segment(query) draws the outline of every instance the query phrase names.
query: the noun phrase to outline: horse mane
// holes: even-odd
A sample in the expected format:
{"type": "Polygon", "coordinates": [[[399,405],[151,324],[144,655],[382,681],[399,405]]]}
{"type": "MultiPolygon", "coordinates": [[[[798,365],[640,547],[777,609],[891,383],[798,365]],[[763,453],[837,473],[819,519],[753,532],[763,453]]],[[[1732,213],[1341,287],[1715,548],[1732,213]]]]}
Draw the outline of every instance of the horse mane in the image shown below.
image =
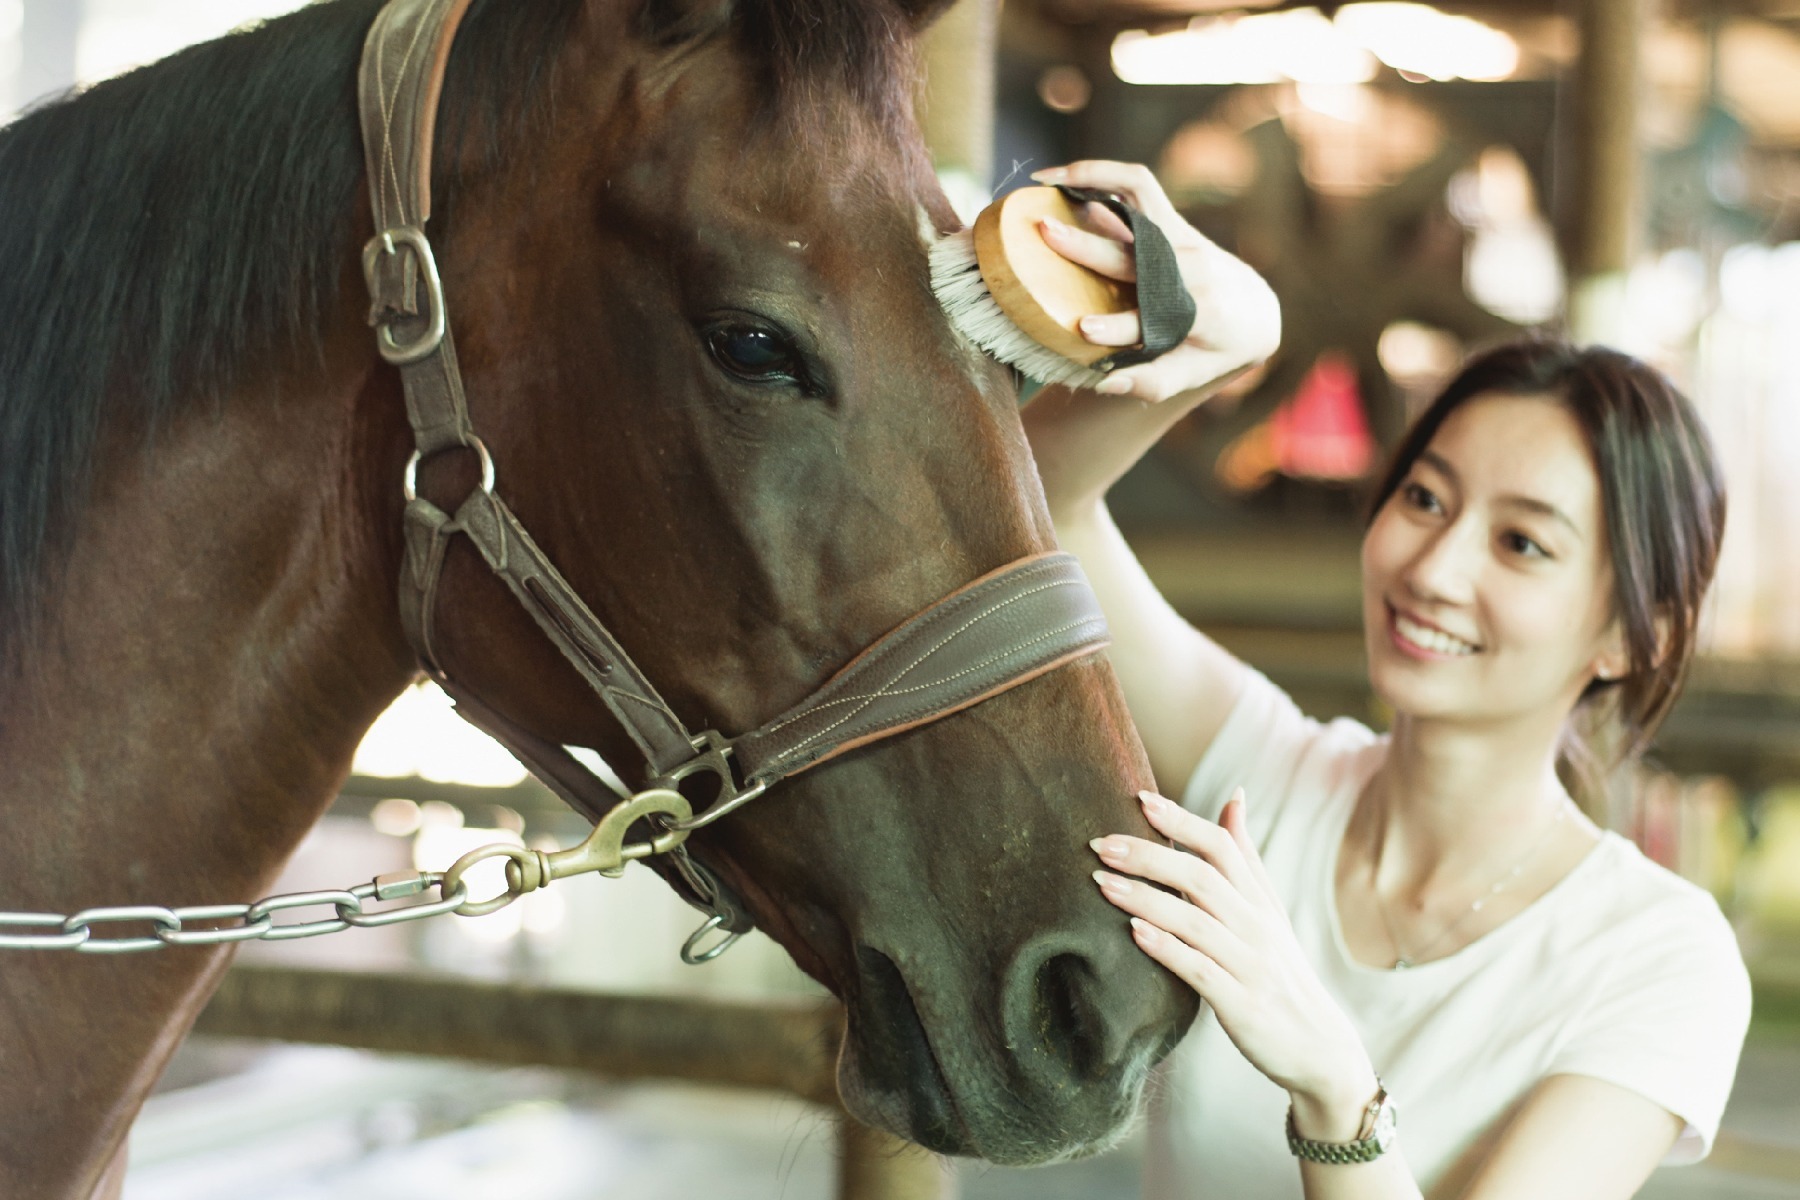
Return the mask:
{"type": "MultiPolygon", "coordinates": [[[[363,167],[356,103],[356,69],[362,42],[383,0],[330,0],[208,43],[38,108],[0,131],[0,618],[25,618],[46,560],[66,537],[88,493],[96,444],[109,423],[125,419],[146,444],[185,405],[216,403],[257,374],[322,354],[322,337],[359,248],[351,245],[363,167]]],[[[501,167],[507,146],[548,114],[549,80],[585,0],[476,0],[458,37],[443,100],[439,161],[465,173],[501,167]]],[[[907,24],[892,0],[739,0],[729,8],[730,32],[766,65],[768,91],[793,101],[828,77],[873,110],[895,112],[910,95],[897,69],[907,24]]],[[[434,231],[452,221],[454,187],[442,187],[434,231]]],[[[675,0],[630,0],[642,15],[675,0]]]]}

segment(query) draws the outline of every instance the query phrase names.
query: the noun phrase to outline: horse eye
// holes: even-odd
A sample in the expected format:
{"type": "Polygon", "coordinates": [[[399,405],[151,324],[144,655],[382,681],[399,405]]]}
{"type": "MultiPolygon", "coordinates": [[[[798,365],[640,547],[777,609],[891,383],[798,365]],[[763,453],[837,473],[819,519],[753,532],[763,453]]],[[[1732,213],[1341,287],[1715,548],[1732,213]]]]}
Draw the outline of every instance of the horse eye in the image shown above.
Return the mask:
{"type": "Polygon", "coordinates": [[[707,333],[706,344],[713,357],[725,370],[741,379],[755,383],[798,382],[801,369],[798,353],[785,339],[768,330],[752,326],[735,325],[717,327],[707,333]]]}

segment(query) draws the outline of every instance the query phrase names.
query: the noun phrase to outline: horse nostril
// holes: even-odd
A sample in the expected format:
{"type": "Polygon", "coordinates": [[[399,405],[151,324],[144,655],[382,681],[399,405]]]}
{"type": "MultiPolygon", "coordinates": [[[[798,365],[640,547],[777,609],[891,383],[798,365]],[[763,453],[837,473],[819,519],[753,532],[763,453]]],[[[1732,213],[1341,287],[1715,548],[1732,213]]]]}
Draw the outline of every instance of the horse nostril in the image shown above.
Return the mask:
{"type": "Polygon", "coordinates": [[[1024,962],[1012,987],[1026,992],[1030,1001],[1019,1011],[1009,1011],[1009,1030],[1015,1051],[1031,1060],[1043,1055],[1057,1061],[1054,1065],[1082,1080],[1103,1078],[1114,1066],[1115,1048],[1109,1045],[1104,1015],[1095,1009],[1097,977],[1092,963],[1080,954],[1064,952],[1051,954],[1033,969],[1024,962]]]}

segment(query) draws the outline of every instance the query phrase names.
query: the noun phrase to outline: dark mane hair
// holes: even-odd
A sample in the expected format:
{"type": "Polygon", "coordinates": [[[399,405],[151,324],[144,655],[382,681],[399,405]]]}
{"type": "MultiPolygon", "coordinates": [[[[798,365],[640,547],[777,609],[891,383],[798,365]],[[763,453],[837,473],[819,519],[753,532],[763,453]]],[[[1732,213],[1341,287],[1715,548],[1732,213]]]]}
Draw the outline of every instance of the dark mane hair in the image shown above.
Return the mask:
{"type": "Polygon", "coordinates": [[[1571,727],[1563,743],[1564,773],[1592,791],[1599,773],[1617,764],[1598,757],[1582,736],[1616,723],[1612,760],[1641,754],[1676,701],[1695,650],[1702,605],[1717,563],[1727,511],[1724,479],[1709,434],[1694,407],[1659,370],[1605,346],[1579,347],[1553,339],[1527,339],[1494,347],[1469,360],[1407,432],[1372,500],[1371,518],[1394,494],[1446,419],[1462,405],[1484,394],[1548,396],[1566,408],[1581,428],[1598,477],[1613,578],[1613,612],[1623,631],[1629,666],[1621,679],[1591,681],[1577,709],[1588,728],[1571,727]]]}
{"type": "MultiPolygon", "coordinates": [[[[0,131],[0,619],[25,616],[47,556],[63,541],[86,495],[95,445],[105,424],[123,421],[149,439],[182,406],[217,402],[257,373],[317,352],[358,248],[350,244],[361,197],[362,154],[356,109],[356,73],[362,42],[383,0],[324,0],[287,16],[200,46],[38,109],[0,131]]],[[[499,168],[509,145],[548,113],[552,70],[585,8],[584,0],[474,0],[452,55],[440,126],[439,175],[499,168]]],[[[879,111],[897,110],[911,95],[899,78],[910,10],[896,0],[741,0],[728,6],[710,5],[729,16],[729,34],[757,51],[769,74],[766,89],[792,103],[825,82],[879,111]]],[[[455,179],[442,177],[434,235],[453,223],[455,179]]],[[[638,11],[705,7],[709,0],[620,0],[638,11]]]]}
{"type": "MultiPolygon", "coordinates": [[[[334,0],[200,46],[38,109],[0,131],[0,418],[0,613],[13,618],[26,609],[46,554],[61,540],[86,493],[94,447],[104,424],[123,419],[150,437],[180,406],[217,401],[259,369],[316,350],[356,247],[350,245],[363,166],[354,89],[361,44],[382,0],[334,0]]],[[[452,135],[498,147],[509,122],[530,111],[581,0],[478,0],[459,45],[446,95],[445,127],[452,135]]]]}

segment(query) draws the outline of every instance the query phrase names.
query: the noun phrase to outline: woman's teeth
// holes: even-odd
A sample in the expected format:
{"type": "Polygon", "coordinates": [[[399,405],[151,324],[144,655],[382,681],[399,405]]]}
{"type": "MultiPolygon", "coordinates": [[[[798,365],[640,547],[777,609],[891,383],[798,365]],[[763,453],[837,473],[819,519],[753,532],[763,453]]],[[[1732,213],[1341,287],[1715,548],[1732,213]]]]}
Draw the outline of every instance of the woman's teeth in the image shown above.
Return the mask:
{"type": "Polygon", "coordinates": [[[1414,622],[1396,612],[1395,622],[1398,632],[1408,641],[1426,650],[1440,654],[1460,656],[1476,653],[1476,646],[1449,635],[1414,622]]]}

